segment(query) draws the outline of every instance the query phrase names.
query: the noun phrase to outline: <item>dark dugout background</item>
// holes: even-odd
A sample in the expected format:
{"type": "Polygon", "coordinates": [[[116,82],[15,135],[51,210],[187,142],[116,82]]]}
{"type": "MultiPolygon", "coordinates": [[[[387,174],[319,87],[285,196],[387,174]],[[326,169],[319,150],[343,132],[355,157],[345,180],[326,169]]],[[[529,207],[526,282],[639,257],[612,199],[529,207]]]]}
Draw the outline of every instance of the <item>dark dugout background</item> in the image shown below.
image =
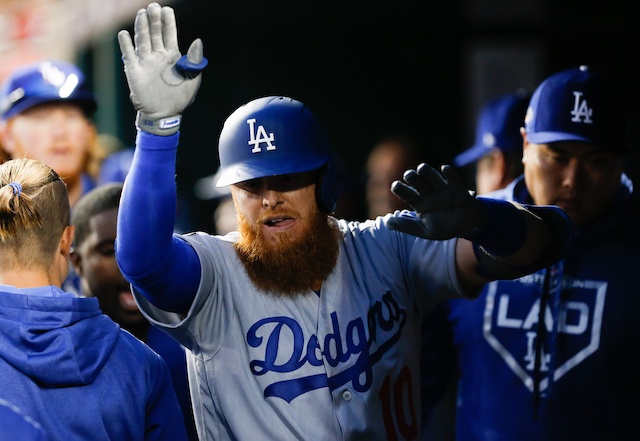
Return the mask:
{"type": "MultiPolygon", "coordinates": [[[[412,135],[421,146],[423,160],[434,166],[450,162],[452,157],[472,143],[476,113],[486,98],[521,87],[532,90],[547,76],[556,71],[584,64],[619,78],[625,86],[632,115],[632,132],[635,137],[638,115],[640,47],[639,8],[633,0],[584,1],[572,0],[395,0],[346,1],[184,0],[171,3],[176,12],[181,49],[184,53],[193,39],[201,37],[209,63],[196,101],[184,114],[178,158],[178,188],[190,207],[194,229],[212,230],[211,216],[216,203],[199,201],[192,195],[195,180],[217,171],[217,141],[224,119],[240,105],[256,97],[274,94],[292,96],[308,105],[324,125],[346,171],[344,191],[351,195],[350,215],[360,217],[358,184],[362,181],[364,160],[376,141],[389,133],[401,131],[412,135]]],[[[120,65],[118,69],[120,96],[118,100],[119,136],[129,146],[134,142],[134,113],[128,98],[128,91],[120,65]]],[[[630,171],[634,177],[636,166],[632,161],[630,171]]]]}

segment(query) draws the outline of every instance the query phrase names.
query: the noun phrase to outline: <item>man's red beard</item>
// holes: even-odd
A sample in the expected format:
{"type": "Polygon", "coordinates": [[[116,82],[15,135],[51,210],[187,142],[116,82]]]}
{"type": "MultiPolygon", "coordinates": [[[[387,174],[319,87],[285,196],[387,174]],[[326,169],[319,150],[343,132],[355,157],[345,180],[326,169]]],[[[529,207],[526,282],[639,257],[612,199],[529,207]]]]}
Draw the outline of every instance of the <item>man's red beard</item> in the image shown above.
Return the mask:
{"type": "MultiPolygon", "coordinates": [[[[238,212],[238,226],[240,238],[234,245],[238,255],[249,276],[257,288],[278,296],[295,296],[309,293],[318,281],[323,281],[331,272],[336,264],[339,244],[339,231],[330,225],[330,219],[318,211],[300,240],[292,240],[287,233],[275,234],[275,241],[267,243],[259,226],[251,225],[243,215],[238,212]]],[[[261,224],[259,219],[257,225],[261,224]]]]}

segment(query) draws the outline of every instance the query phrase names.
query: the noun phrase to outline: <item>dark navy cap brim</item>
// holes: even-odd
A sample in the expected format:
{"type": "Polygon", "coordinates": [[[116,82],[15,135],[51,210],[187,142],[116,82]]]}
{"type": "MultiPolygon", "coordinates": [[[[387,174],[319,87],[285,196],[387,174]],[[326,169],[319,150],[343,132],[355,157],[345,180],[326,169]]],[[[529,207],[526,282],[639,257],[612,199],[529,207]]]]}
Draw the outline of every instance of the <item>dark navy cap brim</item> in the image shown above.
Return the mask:
{"type": "Polygon", "coordinates": [[[456,156],[453,161],[454,165],[460,167],[468,165],[476,162],[484,156],[489,153],[491,149],[486,147],[482,145],[476,144],[463,152],[456,156]]]}
{"type": "Polygon", "coordinates": [[[538,144],[547,144],[556,142],[567,141],[575,141],[589,143],[596,145],[598,144],[595,140],[588,137],[578,135],[574,133],[560,132],[552,132],[543,132],[527,133],[528,140],[533,143],[538,144]]]}

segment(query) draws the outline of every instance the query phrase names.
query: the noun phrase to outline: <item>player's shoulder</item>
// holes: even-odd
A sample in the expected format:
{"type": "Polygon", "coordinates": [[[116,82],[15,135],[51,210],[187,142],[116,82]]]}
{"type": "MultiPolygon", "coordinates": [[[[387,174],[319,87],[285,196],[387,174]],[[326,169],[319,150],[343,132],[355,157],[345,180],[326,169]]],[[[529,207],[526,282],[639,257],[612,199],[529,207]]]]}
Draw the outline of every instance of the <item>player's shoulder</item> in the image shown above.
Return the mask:
{"type": "Polygon", "coordinates": [[[197,231],[178,235],[185,240],[192,241],[200,241],[205,242],[216,241],[227,242],[232,243],[236,241],[240,236],[239,232],[235,231],[230,232],[224,235],[216,235],[201,231],[197,231]]]}
{"type": "Polygon", "coordinates": [[[130,359],[132,363],[138,363],[142,365],[147,365],[156,366],[162,358],[159,355],[145,343],[134,336],[128,331],[121,328],[118,343],[118,354],[116,355],[124,359],[130,359]]]}
{"type": "Polygon", "coordinates": [[[240,235],[237,231],[228,233],[224,235],[214,235],[206,232],[199,231],[178,235],[178,236],[196,249],[202,247],[210,249],[223,249],[227,248],[232,249],[234,243],[239,239],[240,235]]]}

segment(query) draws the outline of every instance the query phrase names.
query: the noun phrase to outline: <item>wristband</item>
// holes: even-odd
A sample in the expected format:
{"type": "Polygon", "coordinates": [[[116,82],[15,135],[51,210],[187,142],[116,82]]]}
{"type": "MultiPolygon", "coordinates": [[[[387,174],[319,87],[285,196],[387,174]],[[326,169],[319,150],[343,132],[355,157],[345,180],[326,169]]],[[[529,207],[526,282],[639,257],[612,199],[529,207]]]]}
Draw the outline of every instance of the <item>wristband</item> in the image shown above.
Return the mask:
{"type": "Polygon", "coordinates": [[[551,248],[535,262],[524,266],[513,266],[500,261],[492,254],[486,246],[476,242],[472,244],[478,263],[476,270],[477,274],[488,279],[500,279],[511,280],[533,273],[556,263],[566,257],[570,251],[573,243],[574,233],[572,222],[566,213],[557,206],[536,206],[526,205],[526,209],[544,220],[548,227],[553,238],[551,248]]]}
{"type": "Polygon", "coordinates": [[[485,220],[484,225],[460,237],[470,240],[475,245],[482,247],[488,253],[494,256],[501,257],[513,254],[522,247],[526,240],[528,230],[526,221],[519,208],[515,205],[508,201],[481,197],[475,199],[485,207],[485,220]]]}
{"type": "Polygon", "coordinates": [[[156,135],[165,136],[173,135],[179,130],[182,116],[178,115],[170,116],[158,119],[159,118],[153,118],[138,111],[136,119],[136,125],[139,129],[156,135]]]}

